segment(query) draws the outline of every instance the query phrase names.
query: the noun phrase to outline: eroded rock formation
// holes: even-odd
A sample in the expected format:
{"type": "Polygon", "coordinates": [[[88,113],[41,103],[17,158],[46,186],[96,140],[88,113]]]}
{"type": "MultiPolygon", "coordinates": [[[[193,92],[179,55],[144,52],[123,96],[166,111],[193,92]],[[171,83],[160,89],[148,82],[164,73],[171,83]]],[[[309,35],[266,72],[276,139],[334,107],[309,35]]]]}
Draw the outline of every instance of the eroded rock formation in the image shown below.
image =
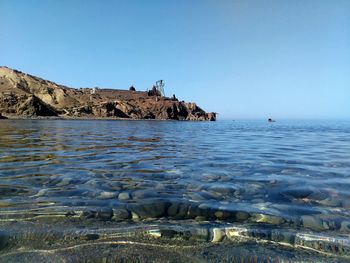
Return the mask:
{"type": "Polygon", "coordinates": [[[136,89],[124,90],[88,88],[75,89],[71,88],[5,67],[0,67],[0,110],[1,116],[9,118],[22,117],[50,117],[73,118],[112,118],[135,119],[153,119],[194,120],[207,120],[216,121],[216,113],[207,113],[194,103],[181,102],[176,99],[165,97],[151,92],[136,91],[136,89]]]}

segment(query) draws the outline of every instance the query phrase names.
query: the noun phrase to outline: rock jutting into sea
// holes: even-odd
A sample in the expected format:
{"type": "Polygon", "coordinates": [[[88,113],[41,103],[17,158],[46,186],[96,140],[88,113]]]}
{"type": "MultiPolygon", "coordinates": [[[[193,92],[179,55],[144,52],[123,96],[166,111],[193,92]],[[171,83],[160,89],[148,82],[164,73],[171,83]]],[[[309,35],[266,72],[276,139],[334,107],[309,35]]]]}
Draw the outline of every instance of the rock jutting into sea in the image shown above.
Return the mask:
{"type": "Polygon", "coordinates": [[[85,119],[94,118],[131,119],[181,120],[189,120],[216,121],[216,113],[208,113],[203,110],[194,103],[189,103],[180,101],[174,96],[170,98],[148,91],[138,91],[133,87],[128,90],[89,88],[81,88],[79,89],[71,88],[18,71],[5,67],[0,67],[0,118],[32,118],[51,117],[72,119],[79,118],[85,119]]]}

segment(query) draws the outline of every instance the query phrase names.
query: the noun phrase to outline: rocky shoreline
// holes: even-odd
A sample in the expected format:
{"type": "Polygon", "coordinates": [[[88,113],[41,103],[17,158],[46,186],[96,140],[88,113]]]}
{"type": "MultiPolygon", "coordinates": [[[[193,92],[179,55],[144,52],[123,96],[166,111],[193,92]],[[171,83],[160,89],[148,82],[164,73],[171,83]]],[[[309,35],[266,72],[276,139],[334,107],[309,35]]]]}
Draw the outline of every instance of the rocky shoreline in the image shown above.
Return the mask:
{"type": "Polygon", "coordinates": [[[133,87],[128,90],[107,89],[95,88],[86,88],[74,89],[15,70],[5,67],[0,67],[0,118],[19,119],[96,119],[159,120],[179,120],[202,121],[216,121],[216,113],[211,112],[207,113],[195,103],[191,103],[180,101],[174,96],[171,98],[164,96],[156,90],[142,91],[138,91],[133,87]]]}

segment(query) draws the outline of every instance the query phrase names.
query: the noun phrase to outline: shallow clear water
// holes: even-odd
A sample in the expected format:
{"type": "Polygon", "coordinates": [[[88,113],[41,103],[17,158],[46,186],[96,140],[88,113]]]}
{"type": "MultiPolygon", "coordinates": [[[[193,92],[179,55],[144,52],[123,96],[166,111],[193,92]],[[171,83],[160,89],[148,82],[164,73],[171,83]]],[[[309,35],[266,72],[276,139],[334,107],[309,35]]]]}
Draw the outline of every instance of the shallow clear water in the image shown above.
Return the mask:
{"type": "MultiPolygon", "coordinates": [[[[255,253],[258,258],[299,261],[304,260],[347,261],[350,254],[350,122],[282,121],[271,123],[263,121],[174,122],[170,121],[85,121],[37,120],[1,120],[0,125],[0,253],[0,261],[19,260],[24,258],[30,261],[45,261],[44,251],[51,251],[52,260],[60,261],[63,256],[57,250],[70,249],[83,260],[86,253],[81,246],[89,246],[89,251],[98,250],[97,246],[111,244],[106,242],[142,242],[143,246],[158,244],[161,249],[177,242],[176,247],[182,249],[195,243],[197,248],[204,247],[196,256],[187,251],[179,253],[185,258],[190,253],[193,260],[217,261],[220,254],[231,251],[247,260],[255,253]]],[[[107,260],[116,260],[110,248],[107,260]]],[[[229,254],[226,261],[234,261],[233,255],[229,254]]]]}

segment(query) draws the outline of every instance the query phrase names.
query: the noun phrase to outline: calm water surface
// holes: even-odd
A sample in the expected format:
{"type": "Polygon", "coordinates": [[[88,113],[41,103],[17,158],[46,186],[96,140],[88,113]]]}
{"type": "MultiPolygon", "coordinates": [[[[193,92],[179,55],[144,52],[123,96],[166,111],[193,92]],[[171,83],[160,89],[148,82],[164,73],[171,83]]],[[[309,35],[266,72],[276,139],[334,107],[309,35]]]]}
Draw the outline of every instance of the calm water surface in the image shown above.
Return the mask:
{"type": "Polygon", "coordinates": [[[72,261],[141,262],[147,261],[202,262],[208,261],[267,262],[300,261],[347,262],[350,257],[350,122],[281,121],[274,123],[259,121],[177,122],[167,121],[75,121],[47,120],[0,120],[0,261],[72,261]]]}

